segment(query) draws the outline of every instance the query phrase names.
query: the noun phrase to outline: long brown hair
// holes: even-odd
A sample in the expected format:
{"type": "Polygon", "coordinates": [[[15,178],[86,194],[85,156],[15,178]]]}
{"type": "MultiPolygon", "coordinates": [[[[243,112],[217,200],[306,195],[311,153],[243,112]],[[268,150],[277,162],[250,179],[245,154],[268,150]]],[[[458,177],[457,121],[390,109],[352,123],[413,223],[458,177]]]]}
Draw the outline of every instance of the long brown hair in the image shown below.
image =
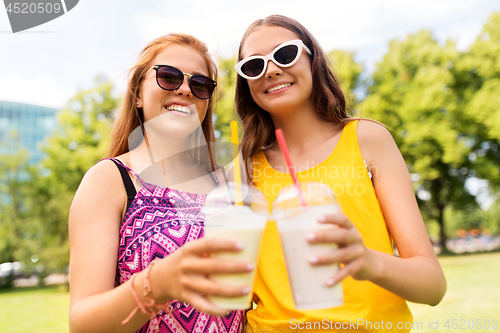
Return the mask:
{"type": "MultiPolygon", "coordinates": [[[[205,44],[195,37],[187,34],[169,34],[160,37],[150,42],[143,50],[139,56],[135,66],[129,70],[129,79],[127,89],[121,106],[118,112],[113,128],[110,148],[108,154],[109,157],[115,157],[125,153],[135,148],[142,141],[142,135],[138,135],[134,138],[128,138],[135,128],[142,127],[143,119],[143,113],[142,108],[137,108],[136,104],[145,74],[154,64],[152,64],[153,59],[167,47],[175,44],[188,47],[200,53],[206,63],[208,70],[208,76],[216,81],[217,79],[217,69],[215,64],[208,53],[208,49],[205,44]]],[[[215,137],[212,117],[214,105],[216,98],[215,93],[210,97],[206,115],[202,122],[201,127],[207,143],[209,152],[209,156],[197,156],[197,158],[206,161],[207,159],[211,160],[210,143],[215,141],[215,137]]]]}
{"type": "MultiPolygon", "coordinates": [[[[328,66],[329,63],[325,54],[317,41],[305,27],[294,19],[279,15],[271,15],[264,19],[260,19],[251,24],[245,33],[240,43],[238,55],[238,61],[242,60],[242,48],[249,35],[261,26],[279,26],[291,31],[297,35],[311,51],[311,67],[313,83],[312,99],[316,110],[320,118],[326,121],[338,123],[346,123],[354,119],[347,114],[346,100],[337,79],[328,66]]],[[[235,103],[237,111],[242,123],[243,133],[241,144],[241,150],[246,170],[248,181],[252,180],[251,170],[252,156],[264,147],[276,141],[274,125],[269,113],[256,104],[251,95],[247,80],[238,75],[236,83],[235,103]]]]}

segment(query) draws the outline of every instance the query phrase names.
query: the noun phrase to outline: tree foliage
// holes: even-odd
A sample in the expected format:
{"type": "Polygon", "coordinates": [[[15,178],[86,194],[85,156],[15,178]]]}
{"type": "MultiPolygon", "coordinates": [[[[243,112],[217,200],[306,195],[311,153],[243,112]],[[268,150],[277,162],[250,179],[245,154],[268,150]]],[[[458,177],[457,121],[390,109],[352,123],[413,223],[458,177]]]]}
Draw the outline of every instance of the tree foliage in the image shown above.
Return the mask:
{"type": "Polygon", "coordinates": [[[364,68],[363,66],[355,61],[355,52],[351,51],[338,50],[334,50],[326,54],[331,64],[330,68],[336,75],[339,80],[339,82],[344,93],[348,98],[353,108],[359,103],[355,93],[357,89],[361,88],[362,83],[360,78],[364,68]]]}
{"type": "Polygon", "coordinates": [[[2,177],[0,184],[0,263],[16,261],[23,256],[23,250],[27,247],[31,247],[30,240],[32,235],[28,234],[31,230],[24,227],[29,221],[29,213],[30,209],[29,204],[24,198],[31,196],[30,189],[29,174],[31,170],[26,163],[28,158],[26,150],[21,148],[20,144],[16,138],[12,138],[18,142],[18,153],[4,155],[0,155],[0,173],[2,177]]]}
{"type": "Polygon", "coordinates": [[[455,212],[446,214],[450,224],[456,226],[483,226],[484,215],[480,211],[474,197],[465,185],[467,179],[475,177],[488,180],[493,192],[497,191],[499,183],[500,91],[500,13],[493,13],[484,27],[483,31],[468,51],[459,52],[451,41],[441,44],[433,37],[431,31],[422,31],[408,36],[404,41],[394,40],[389,43],[389,50],[377,67],[372,76],[372,83],[369,87],[367,97],[360,106],[365,116],[380,120],[394,130],[394,136],[411,172],[420,207],[427,220],[439,222],[441,243],[444,249],[446,239],[445,210],[455,212]]]}
{"type": "Polygon", "coordinates": [[[460,103],[464,106],[462,118],[466,121],[464,131],[468,135],[473,152],[470,157],[475,165],[475,170],[479,177],[487,179],[494,190],[498,190],[500,186],[500,175],[499,171],[500,159],[500,30],[500,11],[491,15],[482,32],[477,38],[468,52],[464,53],[457,62],[454,71],[456,78],[455,88],[460,97],[460,103]]]}
{"type": "Polygon", "coordinates": [[[113,112],[117,108],[119,101],[113,94],[113,84],[103,77],[97,77],[95,81],[95,87],[89,90],[80,92],[70,100],[66,108],[60,112],[58,118],[59,126],[43,147],[46,156],[42,162],[43,170],[47,175],[39,179],[37,188],[40,205],[36,207],[34,214],[42,220],[44,228],[43,247],[40,251],[39,258],[49,271],[61,269],[69,262],[69,243],[67,223],[71,202],[84,174],[92,165],[105,156],[109,143],[109,137],[113,112]]]}
{"type": "Polygon", "coordinates": [[[214,114],[215,119],[214,123],[215,129],[220,135],[218,140],[224,142],[231,142],[230,126],[230,122],[237,119],[234,103],[236,83],[236,72],[234,68],[236,62],[236,58],[230,58],[228,59],[219,59],[218,64],[219,71],[218,86],[219,96],[214,114]]]}
{"type": "Polygon", "coordinates": [[[470,140],[464,131],[463,105],[459,103],[460,97],[454,88],[455,78],[452,70],[460,55],[451,41],[441,46],[433,37],[430,31],[421,31],[415,34],[410,35],[403,41],[394,40],[389,43],[389,51],[377,66],[372,78],[373,82],[368,91],[368,95],[361,105],[364,115],[382,122],[394,130],[394,137],[406,161],[413,180],[421,210],[426,218],[437,221],[440,226],[440,236],[443,248],[446,240],[444,224],[444,211],[450,205],[459,208],[467,207],[471,209],[478,206],[465,186],[466,179],[475,175],[472,171],[472,162],[468,157],[472,151],[470,140]]]}
{"type": "Polygon", "coordinates": [[[0,261],[20,261],[27,265],[25,269],[30,270],[31,257],[35,255],[38,259],[37,265],[43,265],[45,274],[56,271],[64,271],[69,261],[68,215],[72,199],[84,174],[95,162],[104,157],[109,140],[111,117],[118,104],[118,99],[113,96],[111,83],[101,76],[95,80],[95,87],[89,90],[80,92],[68,102],[67,107],[58,114],[58,127],[44,143],[42,149],[46,154],[39,167],[26,165],[26,152],[1,157],[0,164],[2,194],[6,194],[6,199],[1,202],[0,243],[0,261]]]}

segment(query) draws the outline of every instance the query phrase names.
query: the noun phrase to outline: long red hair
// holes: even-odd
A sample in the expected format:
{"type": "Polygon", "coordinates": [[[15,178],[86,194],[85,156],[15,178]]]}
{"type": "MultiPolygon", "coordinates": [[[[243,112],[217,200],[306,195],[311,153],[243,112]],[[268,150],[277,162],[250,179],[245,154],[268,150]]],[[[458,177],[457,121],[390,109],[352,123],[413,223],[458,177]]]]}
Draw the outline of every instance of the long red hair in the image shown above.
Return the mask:
{"type": "MultiPolygon", "coordinates": [[[[142,141],[142,134],[134,138],[130,138],[131,132],[143,124],[143,116],[142,109],[137,107],[136,103],[138,99],[143,79],[146,73],[154,64],[152,64],[153,59],[167,47],[174,44],[188,47],[198,52],[205,60],[208,70],[208,76],[216,81],[217,79],[217,69],[215,64],[208,53],[208,49],[205,44],[195,37],[187,34],[169,34],[160,37],[150,42],[143,50],[139,56],[135,66],[129,70],[127,89],[114,123],[108,157],[115,157],[130,151],[136,147],[142,141]]],[[[197,156],[197,158],[204,160],[210,159],[210,142],[215,142],[215,137],[212,117],[216,94],[214,93],[210,98],[206,114],[201,125],[205,139],[208,145],[209,156],[197,156]]]]}

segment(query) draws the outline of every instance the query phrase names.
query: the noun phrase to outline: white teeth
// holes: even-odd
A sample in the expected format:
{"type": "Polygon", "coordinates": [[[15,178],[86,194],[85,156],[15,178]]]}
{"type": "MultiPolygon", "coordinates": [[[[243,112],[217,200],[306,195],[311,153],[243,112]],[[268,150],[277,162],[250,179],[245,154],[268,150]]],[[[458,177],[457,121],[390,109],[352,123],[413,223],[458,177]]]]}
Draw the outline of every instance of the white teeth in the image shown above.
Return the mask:
{"type": "Polygon", "coordinates": [[[184,113],[189,114],[191,114],[191,110],[188,107],[175,104],[169,105],[166,109],[170,111],[175,111],[184,113]]]}
{"type": "Polygon", "coordinates": [[[282,84],[274,87],[270,89],[267,91],[268,93],[271,92],[281,89],[291,86],[291,83],[285,83],[287,84],[282,84]]]}

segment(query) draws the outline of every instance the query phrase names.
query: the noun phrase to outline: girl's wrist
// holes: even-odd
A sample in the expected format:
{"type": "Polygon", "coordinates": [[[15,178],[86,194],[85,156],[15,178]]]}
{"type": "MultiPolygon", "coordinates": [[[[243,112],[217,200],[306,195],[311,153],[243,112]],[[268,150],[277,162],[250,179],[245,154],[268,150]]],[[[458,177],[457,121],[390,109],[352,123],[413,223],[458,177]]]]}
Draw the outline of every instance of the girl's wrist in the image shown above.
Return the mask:
{"type": "Polygon", "coordinates": [[[376,283],[382,279],[383,279],[384,271],[384,264],[383,260],[380,260],[379,252],[375,250],[371,249],[367,249],[368,254],[369,258],[368,260],[370,263],[371,268],[369,273],[369,277],[366,279],[374,283],[376,283]]]}
{"type": "Polygon", "coordinates": [[[172,297],[168,292],[167,288],[164,287],[163,283],[165,279],[162,279],[163,274],[161,272],[161,265],[159,265],[159,262],[155,262],[155,266],[153,268],[153,262],[151,262],[148,267],[144,271],[144,280],[143,289],[144,293],[148,293],[149,289],[149,297],[154,300],[158,304],[162,304],[168,302],[172,297]],[[146,270],[151,266],[149,272],[146,270]],[[149,287],[145,287],[147,283],[149,287]]]}
{"type": "MultiPolygon", "coordinates": [[[[140,311],[151,319],[155,317],[160,310],[169,313],[171,309],[171,302],[167,303],[158,303],[154,298],[151,286],[150,277],[150,273],[156,261],[152,261],[145,270],[137,274],[132,275],[129,285],[131,293],[137,306],[131,311],[127,318],[122,321],[122,325],[127,324],[136,313],[140,311]],[[141,283],[137,289],[136,283],[141,281],[134,281],[139,275],[142,279],[142,285],[141,283]]],[[[157,321],[155,331],[159,333],[159,323],[157,321]]]]}

